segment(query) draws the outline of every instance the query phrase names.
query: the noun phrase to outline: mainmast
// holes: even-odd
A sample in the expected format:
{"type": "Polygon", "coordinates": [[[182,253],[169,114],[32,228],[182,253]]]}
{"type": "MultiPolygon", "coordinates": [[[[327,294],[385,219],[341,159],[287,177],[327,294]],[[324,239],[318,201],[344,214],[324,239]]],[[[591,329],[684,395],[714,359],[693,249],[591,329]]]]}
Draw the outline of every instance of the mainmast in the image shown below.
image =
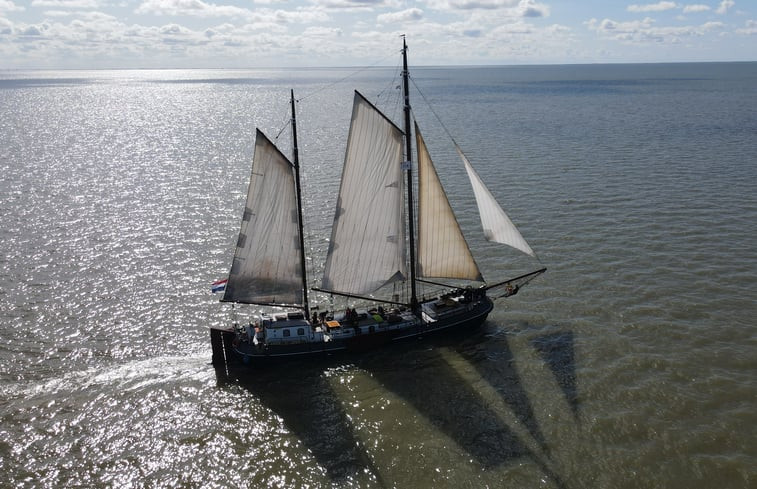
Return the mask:
{"type": "Polygon", "coordinates": [[[403,70],[402,74],[403,80],[404,102],[404,116],[405,122],[404,127],[406,146],[406,159],[408,206],[410,257],[411,307],[414,312],[418,309],[416,286],[415,245],[414,218],[413,196],[412,159],[411,124],[411,110],[409,100],[409,74],[407,60],[407,48],[405,36],[403,34],[403,70]]]}
{"type": "Polygon", "coordinates": [[[291,122],[292,126],[293,148],[293,161],[295,172],[295,181],[297,201],[299,234],[300,256],[303,293],[303,305],[305,313],[305,318],[309,320],[309,314],[308,291],[306,269],[306,262],[304,241],[303,210],[300,177],[300,169],[298,153],[296,122],[295,99],[292,88],[291,93],[291,107],[292,115],[291,122]]]}

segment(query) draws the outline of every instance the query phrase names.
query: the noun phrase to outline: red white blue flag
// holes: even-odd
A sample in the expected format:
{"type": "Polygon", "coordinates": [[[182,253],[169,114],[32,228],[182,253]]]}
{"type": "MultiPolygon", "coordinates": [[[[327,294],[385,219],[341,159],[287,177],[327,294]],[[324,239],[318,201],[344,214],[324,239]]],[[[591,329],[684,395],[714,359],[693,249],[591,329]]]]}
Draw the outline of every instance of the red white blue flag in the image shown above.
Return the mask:
{"type": "Polygon", "coordinates": [[[220,292],[225,290],[226,284],[228,280],[229,279],[222,279],[224,280],[219,280],[214,282],[212,285],[211,289],[212,293],[220,292]]]}

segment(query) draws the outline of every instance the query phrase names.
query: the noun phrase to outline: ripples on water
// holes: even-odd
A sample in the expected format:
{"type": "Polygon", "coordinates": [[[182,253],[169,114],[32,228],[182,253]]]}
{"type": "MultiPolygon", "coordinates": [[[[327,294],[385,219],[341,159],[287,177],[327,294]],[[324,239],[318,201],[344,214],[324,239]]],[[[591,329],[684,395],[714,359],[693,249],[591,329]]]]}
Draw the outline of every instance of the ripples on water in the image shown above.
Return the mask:
{"type": "MultiPolygon", "coordinates": [[[[45,487],[91,486],[448,487],[749,487],[755,485],[755,316],[757,185],[753,159],[757,151],[756,65],[752,64],[508,68],[415,70],[414,78],[550,271],[518,295],[501,303],[476,337],[406,345],[366,356],[257,372],[241,382],[218,379],[211,367],[207,326],[230,320],[229,310],[208,293],[209,284],[227,272],[247,184],[255,125],[274,136],[286,121],[288,87],[303,97],[298,109],[307,206],[311,215],[308,244],[318,257],[325,252],[354,85],[371,97],[389,85],[381,69],[364,73],[350,83],[314,93],[327,82],[348,74],[336,71],[235,71],[7,73],[0,82],[1,281],[0,296],[0,467],[10,486],[45,487]]],[[[477,217],[452,149],[432,150],[464,228],[477,231],[477,217]]],[[[494,246],[470,240],[486,277],[494,279],[529,270],[535,265],[494,246]]],[[[418,96],[414,106],[422,123],[434,120],[418,96]]],[[[442,135],[441,128],[423,128],[429,142],[442,135]]]]}

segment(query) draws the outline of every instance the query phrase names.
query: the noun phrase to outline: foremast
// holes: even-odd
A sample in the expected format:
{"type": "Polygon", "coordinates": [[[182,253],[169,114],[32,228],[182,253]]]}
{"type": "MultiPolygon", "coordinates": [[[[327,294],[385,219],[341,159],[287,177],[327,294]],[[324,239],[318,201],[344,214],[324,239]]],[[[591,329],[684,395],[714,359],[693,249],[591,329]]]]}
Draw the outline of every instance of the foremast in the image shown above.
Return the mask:
{"type": "Polygon", "coordinates": [[[295,98],[291,90],[291,111],[293,161],[283,153],[260,129],[256,130],[255,146],[249,184],[237,242],[222,301],[258,305],[302,309],[309,312],[304,239],[304,225],[296,124],[295,98]]]}
{"type": "Polygon", "coordinates": [[[298,215],[299,237],[303,299],[303,307],[305,314],[305,318],[309,320],[308,282],[307,283],[306,261],[304,241],[304,230],[303,209],[300,174],[300,165],[299,161],[296,124],[296,114],[293,88],[290,92],[291,98],[291,120],[293,144],[293,163],[295,174],[295,180],[297,204],[298,215]]]}

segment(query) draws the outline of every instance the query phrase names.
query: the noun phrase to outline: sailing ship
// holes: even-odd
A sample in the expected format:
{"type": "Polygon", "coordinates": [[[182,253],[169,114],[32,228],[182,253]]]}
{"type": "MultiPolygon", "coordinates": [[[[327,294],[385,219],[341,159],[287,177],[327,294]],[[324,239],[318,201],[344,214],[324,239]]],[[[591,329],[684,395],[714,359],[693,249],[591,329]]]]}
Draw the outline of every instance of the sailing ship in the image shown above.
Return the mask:
{"type": "MultiPolygon", "coordinates": [[[[249,189],[229,278],[217,288],[225,288],[222,301],[267,306],[279,311],[254,315],[247,325],[234,324],[227,328],[210,328],[214,365],[228,365],[368,349],[396,341],[452,330],[467,331],[482,324],[494,307],[494,294],[504,297],[512,295],[546,268],[500,282],[487,285],[457,222],[417,123],[413,124],[417,156],[417,223],[414,214],[415,207],[407,46],[403,36],[402,59],[402,88],[404,100],[404,131],[355,90],[352,116],[332,231],[321,287],[309,287],[307,279],[294,91],[291,95],[292,160],[285,156],[263,132],[257,129],[249,189]],[[369,306],[335,311],[311,309],[308,294],[310,290],[363,302],[369,306]],[[418,283],[445,287],[434,297],[418,296],[418,283]],[[394,293],[398,286],[408,286],[409,293],[384,298],[377,292],[391,287],[394,293]],[[469,283],[465,286],[441,284],[440,279],[469,283]]],[[[535,254],[455,143],[474,192],[486,239],[505,244],[531,256],[535,254]]]]}

